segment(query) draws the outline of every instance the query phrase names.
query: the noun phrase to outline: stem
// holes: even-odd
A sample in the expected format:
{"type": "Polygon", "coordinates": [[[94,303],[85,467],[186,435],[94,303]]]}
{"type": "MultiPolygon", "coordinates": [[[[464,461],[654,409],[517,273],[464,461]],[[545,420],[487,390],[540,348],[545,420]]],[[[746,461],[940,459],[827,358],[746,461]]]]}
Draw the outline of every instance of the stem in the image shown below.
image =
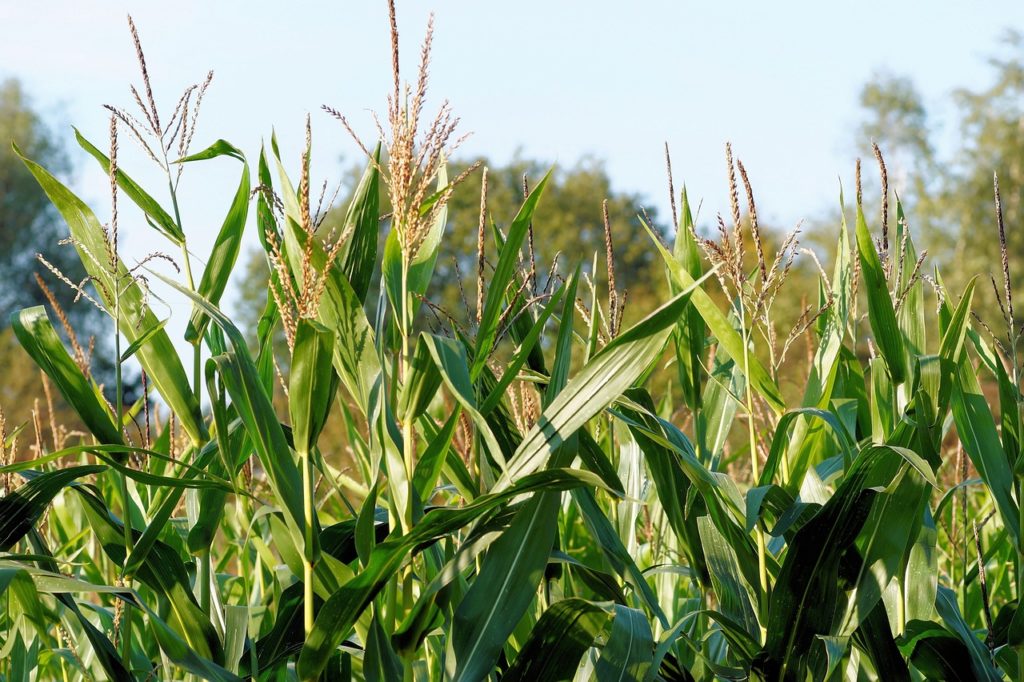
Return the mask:
{"type": "MultiPolygon", "coordinates": [[[[123,385],[121,355],[120,311],[120,285],[117,281],[117,273],[115,265],[114,308],[114,322],[115,326],[114,343],[115,391],[115,423],[119,433],[123,433],[123,385]]],[[[119,477],[119,487],[122,504],[122,524],[125,549],[125,564],[122,568],[122,572],[132,555],[133,545],[131,513],[131,503],[126,473],[120,472],[119,477]]],[[[122,616],[123,621],[120,641],[122,657],[126,665],[130,667],[132,611],[130,607],[125,607],[122,616]]],[[[130,577],[122,575],[123,580],[128,586],[132,585],[130,577]]]]}
{"type": "MultiPolygon", "coordinates": [[[[408,276],[410,265],[410,260],[407,253],[403,253],[402,264],[401,297],[402,302],[400,332],[402,345],[401,352],[401,376],[403,384],[409,381],[412,369],[412,362],[409,339],[411,323],[411,311],[408,276]]],[[[411,530],[413,522],[413,511],[412,496],[414,492],[412,486],[412,475],[414,468],[415,451],[412,414],[402,414],[403,461],[409,486],[409,497],[406,501],[406,508],[403,521],[406,533],[411,530]]]]}
{"type": "MultiPolygon", "coordinates": [[[[410,348],[410,339],[412,311],[409,290],[409,278],[410,258],[407,250],[403,248],[402,261],[401,298],[402,302],[400,331],[401,337],[401,375],[403,386],[407,386],[412,374],[412,360],[410,348]]],[[[416,494],[413,482],[415,452],[413,414],[402,413],[402,435],[403,463],[407,479],[405,510],[402,521],[404,533],[411,532],[414,521],[414,498],[416,494]]],[[[402,582],[402,603],[405,611],[411,609],[415,601],[412,568],[410,563],[406,568],[402,582]]],[[[406,670],[411,672],[411,662],[407,661],[406,670]]]]}
{"type": "MultiPolygon", "coordinates": [[[[747,420],[752,478],[752,484],[756,485],[759,478],[759,461],[758,463],[756,432],[754,422],[753,399],[749,369],[749,338],[742,292],[740,292],[739,303],[743,348],[743,369],[745,377],[745,399],[748,416],[747,420]]],[[[766,560],[766,544],[762,527],[758,522],[754,529],[758,555],[758,566],[760,587],[763,594],[767,596],[768,586],[766,560]]],[[[762,641],[766,636],[766,628],[762,623],[760,627],[762,641]]]]}
{"type": "Polygon", "coordinates": [[[299,454],[302,467],[303,481],[303,500],[306,547],[303,562],[304,600],[304,629],[307,639],[313,630],[314,616],[313,563],[309,549],[314,531],[313,518],[314,500],[312,464],[308,448],[304,448],[299,454]]]}

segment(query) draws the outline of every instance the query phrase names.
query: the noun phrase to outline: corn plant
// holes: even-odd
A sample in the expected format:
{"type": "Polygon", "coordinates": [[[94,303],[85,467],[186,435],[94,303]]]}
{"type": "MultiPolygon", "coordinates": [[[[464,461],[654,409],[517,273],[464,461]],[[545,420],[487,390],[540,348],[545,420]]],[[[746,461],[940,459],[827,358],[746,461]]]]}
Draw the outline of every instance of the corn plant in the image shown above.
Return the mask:
{"type": "MultiPolygon", "coordinates": [[[[529,245],[544,237],[545,177],[528,190],[515,216],[492,216],[487,209],[485,168],[478,237],[475,307],[467,302],[466,325],[430,301],[430,285],[450,198],[466,174],[449,178],[446,161],[458,146],[457,121],[446,104],[424,125],[432,26],[428,26],[416,83],[401,81],[394,3],[390,5],[394,80],[377,144],[362,144],[367,166],[343,212],[328,214],[311,199],[312,122],[295,173],[274,138],[253,157],[223,139],[190,154],[198,109],[211,77],[185,91],[169,118],[156,104],[137,30],[130,25],[144,81],[132,93],[139,112],[113,106],[106,153],[76,130],[76,138],[111,181],[112,209],[108,225],[45,168],[21,158],[68,223],[69,239],[89,275],[83,283],[52,273],[109,316],[115,343],[116,385],[97,386],[70,325],[61,336],[42,307],[17,311],[10,320],[19,342],[85,426],[80,435],[34,423],[36,447],[26,458],[24,429],[1,422],[0,673],[5,679],[654,680],[1020,679],[1024,672],[1024,629],[1017,617],[1022,571],[1020,324],[1014,313],[1006,246],[995,293],[1005,318],[993,327],[971,313],[976,281],[952,291],[915,244],[899,200],[891,211],[884,160],[876,148],[883,191],[877,225],[868,224],[857,166],[855,206],[843,209],[828,274],[814,253],[819,288],[799,319],[782,336],[772,306],[785,287],[799,249],[795,232],[767,254],[747,169],[727,150],[729,210],[710,237],[696,226],[685,189],[672,195],[673,243],[643,215],[635,227],[665,264],[665,303],[625,327],[608,221],[605,257],[554,263],[542,282],[529,245]],[[216,163],[240,179],[210,253],[194,257],[179,207],[178,180],[188,163],[216,163]],[[220,308],[247,229],[255,229],[271,270],[266,305],[255,329],[240,330],[220,308]],[[130,266],[119,255],[119,204],[128,200],[171,247],[130,266]],[[181,357],[148,292],[158,279],[192,304],[181,357]],[[132,137],[167,176],[166,191],[144,190],[118,162],[118,140],[132,137]],[[124,402],[122,366],[141,375],[145,394],[133,405],[124,402]],[[802,395],[783,395],[781,373],[804,376],[802,395]],[[346,436],[341,443],[322,437],[328,424],[346,436]]],[[[996,183],[993,235],[1006,238],[996,183]]],[[[359,141],[346,115],[324,106],[359,141]]]]}

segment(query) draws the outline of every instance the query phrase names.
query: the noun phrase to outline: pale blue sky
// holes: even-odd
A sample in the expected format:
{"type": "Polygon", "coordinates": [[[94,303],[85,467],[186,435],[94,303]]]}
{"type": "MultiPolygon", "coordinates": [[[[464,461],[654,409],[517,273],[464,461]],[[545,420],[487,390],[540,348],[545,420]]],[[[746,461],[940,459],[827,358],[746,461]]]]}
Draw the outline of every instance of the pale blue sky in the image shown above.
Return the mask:
{"type": "MultiPolygon", "coordinates": [[[[998,49],[998,38],[1006,28],[1024,29],[1023,2],[688,2],[620,1],[491,3],[465,0],[398,0],[404,71],[412,79],[428,11],[437,14],[430,111],[446,96],[472,136],[462,150],[507,161],[519,147],[528,156],[567,166],[588,153],[605,160],[616,187],[646,194],[654,207],[667,208],[662,143],[671,143],[678,185],[685,181],[708,217],[725,204],[723,145],[729,139],[749,170],[765,221],[786,226],[821,213],[836,201],[839,174],[849,178],[854,155],[858,89],[878,70],[912,76],[930,105],[941,107],[954,87],[987,83],[986,58],[998,49]]],[[[304,114],[313,111],[317,177],[338,177],[341,154],[351,163],[359,154],[340,126],[318,110],[325,102],[347,113],[368,140],[375,132],[368,110],[382,111],[390,81],[386,2],[269,2],[261,0],[178,0],[160,3],[88,0],[1,1],[0,9],[0,75],[21,77],[39,106],[76,125],[102,146],[107,130],[102,103],[130,104],[127,83],[139,81],[125,17],[131,11],[140,29],[160,106],[172,108],[181,90],[213,68],[216,72],[193,148],[197,150],[220,136],[243,148],[253,158],[273,125],[295,167],[304,114]]],[[[204,259],[237,179],[237,165],[225,160],[190,169],[182,184],[185,227],[197,256],[204,259]]],[[[77,188],[89,201],[105,206],[105,178],[79,154],[77,188]]],[[[121,165],[144,182],[159,183],[145,159],[125,143],[121,165]]],[[[137,254],[160,246],[158,236],[140,224],[128,233],[128,252],[137,254]]]]}

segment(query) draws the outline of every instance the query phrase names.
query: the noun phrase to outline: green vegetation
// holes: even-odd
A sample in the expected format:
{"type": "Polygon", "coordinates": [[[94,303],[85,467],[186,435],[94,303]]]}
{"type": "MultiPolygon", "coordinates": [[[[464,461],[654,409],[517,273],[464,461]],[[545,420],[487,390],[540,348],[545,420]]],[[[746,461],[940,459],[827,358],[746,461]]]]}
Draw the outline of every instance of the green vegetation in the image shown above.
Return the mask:
{"type": "Polygon", "coordinates": [[[114,338],[112,383],[98,386],[70,327],[62,339],[50,317],[65,318],[60,303],[19,309],[10,320],[17,340],[85,427],[80,435],[43,423],[2,430],[0,521],[1,674],[8,679],[74,679],[663,680],[1020,679],[1024,674],[1022,495],[1021,321],[1014,314],[1009,240],[996,186],[990,232],[1000,245],[999,324],[972,317],[978,286],[973,277],[952,290],[915,242],[877,146],[882,209],[865,211],[858,165],[851,206],[841,198],[830,261],[796,273],[796,235],[774,241],[760,225],[748,172],[727,147],[730,201],[713,240],[697,231],[685,190],[673,194],[672,241],[644,214],[624,241],[618,215],[579,240],[592,254],[545,232],[545,212],[569,183],[549,173],[520,184],[519,172],[490,175],[475,165],[447,166],[459,134],[449,110],[424,117],[430,28],[417,81],[406,89],[396,71],[378,145],[365,145],[366,164],[343,211],[321,213],[311,189],[312,126],[297,169],[275,142],[250,155],[223,139],[190,153],[196,113],[209,80],[188,89],[173,112],[157,110],[134,26],[143,80],[135,116],[113,107],[107,149],[76,136],[110,180],[114,216],[108,225],[26,150],[14,149],[64,220],[87,280],[64,276],[65,284],[105,314],[114,338]],[[178,207],[177,178],[192,163],[214,163],[240,178],[211,253],[193,261],[178,207]],[[258,231],[269,282],[258,319],[240,327],[220,309],[248,223],[258,231]],[[136,205],[169,248],[132,267],[120,259],[118,205],[136,205]],[[193,305],[182,358],[149,302],[149,285],[160,278],[193,305]],[[133,136],[166,173],[167,187],[150,193],[118,163],[118,144],[133,136]],[[471,239],[449,240],[450,215],[479,207],[471,239]],[[622,273],[650,285],[625,315],[622,273]],[[123,368],[141,368],[143,396],[126,396],[123,368]],[[474,284],[454,301],[452,254],[474,284]],[[33,430],[36,452],[21,457],[33,430]]]}

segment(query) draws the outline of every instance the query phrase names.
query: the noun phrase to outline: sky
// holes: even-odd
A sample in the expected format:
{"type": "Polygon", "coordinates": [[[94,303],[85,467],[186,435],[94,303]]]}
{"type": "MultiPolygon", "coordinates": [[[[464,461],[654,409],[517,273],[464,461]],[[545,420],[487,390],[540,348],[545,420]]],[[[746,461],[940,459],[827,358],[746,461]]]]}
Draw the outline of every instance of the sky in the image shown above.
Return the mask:
{"type": "MultiPolygon", "coordinates": [[[[985,60],[998,52],[1000,36],[1009,28],[1024,30],[1024,2],[824,2],[542,1],[398,0],[403,74],[413,80],[428,13],[437,15],[428,113],[447,97],[470,137],[461,152],[506,161],[518,153],[566,168],[587,154],[603,160],[616,189],[640,193],[666,216],[668,207],[662,144],[671,146],[677,187],[686,182],[692,201],[703,201],[705,217],[727,209],[724,145],[729,140],[750,174],[763,223],[789,227],[826,211],[837,202],[840,175],[849,183],[858,142],[854,134],[862,115],[857,98],[861,86],[878,72],[911,76],[942,128],[954,88],[983,86],[991,79],[985,60]]],[[[277,131],[284,157],[297,176],[305,113],[313,114],[315,179],[336,179],[362,156],[340,125],[319,110],[326,103],[347,114],[365,141],[376,135],[370,111],[383,112],[391,83],[386,1],[178,0],[164,3],[115,0],[0,0],[0,77],[20,78],[39,107],[73,148],[72,122],[101,148],[106,146],[107,116],[102,104],[132,105],[128,84],[140,81],[125,17],[130,10],[140,30],[159,107],[169,113],[183,88],[215,71],[192,148],[195,152],[221,137],[242,148],[253,162],[272,129],[277,131]]],[[[204,262],[238,180],[238,162],[222,159],[189,167],[181,184],[182,217],[195,260],[204,262]]],[[[75,146],[73,187],[106,218],[108,201],[103,172],[75,146]]],[[[126,261],[167,245],[135,215],[121,219],[126,261]]],[[[145,187],[160,188],[164,181],[147,158],[125,142],[120,165],[145,187]]],[[[189,306],[180,301],[170,306],[181,327],[189,306]]],[[[250,225],[247,244],[258,243],[250,225]]]]}

